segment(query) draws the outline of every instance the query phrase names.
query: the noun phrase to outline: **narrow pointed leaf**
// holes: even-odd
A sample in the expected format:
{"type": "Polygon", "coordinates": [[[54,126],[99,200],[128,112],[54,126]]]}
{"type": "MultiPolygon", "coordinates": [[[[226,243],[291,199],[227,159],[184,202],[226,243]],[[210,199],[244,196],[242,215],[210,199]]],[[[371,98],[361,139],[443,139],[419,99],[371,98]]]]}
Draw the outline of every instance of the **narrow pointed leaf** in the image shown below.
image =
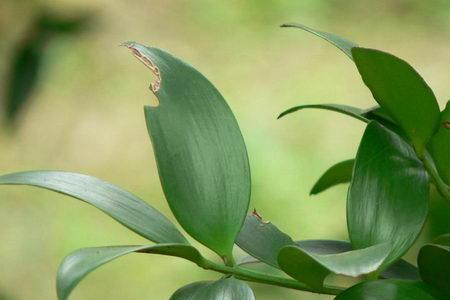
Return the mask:
{"type": "MultiPolygon", "coordinates": [[[[239,261],[240,265],[250,264],[259,262],[263,262],[271,266],[279,269],[278,260],[278,255],[281,249],[286,246],[296,246],[309,255],[320,255],[337,254],[352,251],[351,243],[346,241],[326,240],[306,240],[294,242],[291,237],[277,228],[273,223],[260,220],[256,215],[249,215],[246,219],[239,235],[236,241],[237,245],[252,257],[245,257],[239,261]]],[[[419,279],[418,271],[416,267],[403,260],[398,260],[380,275],[385,278],[395,278],[413,280],[419,279]]]]}
{"type": "Polygon", "coordinates": [[[367,274],[376,271],[381,265],[384,260],[388,255],[390,249],[389,245],[385,243],[358,250],[354,250],[337,254],[317,254],[309,253],[296,246],[287,246],[282,248],[278,256],[278,263],[282,270],[292,277],[307,284],[312,287],[318,289],[322,289],[325,278],[331,273],[340,274],[355,277],[363,274],[367,274]]]}
{"type": "Polygon", "coordinates": [[[205,77],[192,67],[175,57],[159,49],[147,47],[131,42],[126,44],[138,58],[154,70],[157,80],[152,84],[152,88],[160,103],[157,107],[145,106],[145,116],[153,146],[163,189],[171,209],[178,221],[190,235],[223,257],[230,255],[236,237],[243,223],[248,209],[250,192],[250,173],[246,149],[240,130],[231,110],[220,93],[205,77]]]}
{"type": "Polygon", "coordinates": [[[309,195],[314,195],[322,192],[329,188],[339,184],[344,183],[350,182],[352,175],[353,167],[354,163],[354,159],[350,159],[338,163],[329,168],[319,179],[315,184],[311,190],[309,195]]]}
{"type": "Polygon", "coordinates": [[[191,246],[182,244],[160,244],[151,246],[118,246],[104,247],[86,248],[75,251],[64,259],[59,268],[57,275],[57,292],[59,300],[66,300],[72,291],[85,276],[99,267],[115,259],[127,254],[135,252],[144,253],[152,253],[180,257],[189,260],[197,264],[201,264],[203,258],[197,250],[191,246]]]}
{"type": "Polygon", "coordinates": [[[171,296],[170,300],[254,300],[255,298],[253,293],[249,286],[245,283],[232,277],[228,278],[224,278],[217,281],[204,281],[192,283],[179,289],[171,296]]]}
{"type": "Polygon", "coordinates": [[[350,288],[338,295],[335,299],[338,300],[373,300],[377,299],[388,300],[443,300],[448,299],[446,296],[427,285],[422,282],[416,282],[396,280],[391,279],[389,280],[366,281],[358,284],[350,288]]]}
{"type": "Polygon", "coordinates": [[[386,111],[405,133],[419,154],[422,155],[425,149],[425,146],[437,128],[439,120],[439,107],[433,92],[421,76],[406,62],[390,54],[377,50],[362,48],[353,48],[352,52],[355,63],[361,75],[364,82],[371,91],[375,99],[380,105],[386,111]]]}
{"type": "Polygon", "coordinates": [[[265,263],[274,267],[279,268],[277,260],[278,253],[284,246],[291,245],[295,245],[295,242],[286,234],[281,231],[271,223],[267,223],[252,215],[247,216],[243,226],[236,240],[236,243],[239,247],[252,256],[265,263]]]}
{"type": "Polygon", "coordinates": [[[352,56],[351,49],[358,46],[354,43],[346,39],[334,34],[316,30],[308,27],[304,25],[296,23],[286,23],[288,24],[283,24],[282,27],[292,27],[301,29],[311,33],[329,42],[338,48],[342,51],[351,59],[353,59],[352,56]]]}
{"type": "Polygon", "coordinates": [[[426,217],[428,208],[428,191],[429,187],[428,176],[421,162],[417,157],[412,147],[396,134],[375,122],[371,122],[366,129],[357,153],[352,181],[350,185],[347,201],[347,222],[350,239],[355,249],[361,249],[382,243],[390,243],[392,248],[388,257],[383,264],[383,269],[401,257],[409,248],[418,236],[426,217]]]}
{"type": "Polygon", "coordinates": [[[159,243],[188,243],[184,237],[178,230],[165,216],[148,204],[134,195],[114,185],[91,176],[75,173],[55,171],[32,171],[28,172],[13,173],[0,176],[0,185],[28,185],[47,189],[73,197],[95,206],[119,222],[133,231],[150,240],[159,243]]]}
{"type": "Polygon", "coordinates": [[[422,247],[419,253],[418,260],[418,264],[421,277],[423,281],[436,288],[446,293],[450,299],[450,246],[446,246],[433,244],[429,244],[422,247]]]}
{"type": "Polygon", "coordinates": [[[281,113],[278,117],[279,119],[287,115],[300,110],[307,109],[317,109],[328,110],[344,114],[350,116],[367,123],[370,121],[366,117],[365,119],[364,114],[366,110],[350,106],[337,104],[307,104],[305,105],[301,105],[293,107],[281,113]]]}
{"type": "Polygon", "coordinates": [[[441,112],[439,129],[431,139],[429,148],[437,169],[444,182],[450,184],[450,123],[450,100],[446,106],[444,110],[441,112]]]}

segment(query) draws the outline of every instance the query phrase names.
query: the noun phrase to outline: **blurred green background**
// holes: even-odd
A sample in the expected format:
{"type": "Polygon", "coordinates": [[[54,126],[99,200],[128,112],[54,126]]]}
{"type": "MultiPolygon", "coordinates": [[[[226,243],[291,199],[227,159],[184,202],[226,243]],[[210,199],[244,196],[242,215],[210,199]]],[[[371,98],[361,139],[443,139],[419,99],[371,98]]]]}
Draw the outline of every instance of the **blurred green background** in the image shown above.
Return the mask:
{"type": "MultiPolygon", "coordinates": [[[[302,103],[338,102],[359,107],[369,107],[375,104],[351,61],[332,46],[300,30],[278,28],[283,22],[299,22],[315,28],[340,34],[364,46],[382,49],[404,58],[420,72],[434,90],[442,106],[450,96],[448,88],[450,64],[450,3],[444,0],[414,1],[325,0],[179,1],[116,1],[94,0],[30,1],[0,0],[0,96],[7,94],[11,67],[19,45],[29,40],[38,14],[51,11],[66,18],[82,15],[90,16],[85,29],[73,34],[62,34],[49,40],[42,55],[41,68],[27,102],[11,125],[4,116],[0,136],[1,173],[34,169],[57,169],[90,174],[116,184],[135,193],[173,219],[163,196],[143,116],[143,105],[151,102],[153,96],[148,88],[153,75],[118,44],[131,39],[165,49],[195,66],[215,84],[229,102],[239,122],[247,144],[252,170],[253,189],[251,207],[296,239],[328,238],[347,239],[345,213],[346,186],[340,186],[315,197],[308,196],[309,189],[325,169],[335,162],[353,157],[364,127],[361,122],[329,112],[313,111],[298,113],[277,121],[276,116],[286,108],[302,103]]],[[[26,187],[1,187],[0,195],[0,300],[55,299],[55,275],[59,262],[70,252],[81,247],[147,243],[143,239],[88,205],[61,195],[26,187]]],[[[193,281],[218,278],[217,274],[205,271],[177,258],[135,254],[106,265],[90,275],[73,293],[72,299],[168,299],[177,288],[193,281]]],[[[252,284],[258,299],[327,299],[331,298],[273,287],[252,284]]],[[[435,221],[430,223],[418,243],[437,233],[448,230],[448,214],[437,208],[435,221]]],[[[407,256],[414,259],[415,248],[407,256]]],[[[201,246],[208,257],[215,257],[201,246]]]]}

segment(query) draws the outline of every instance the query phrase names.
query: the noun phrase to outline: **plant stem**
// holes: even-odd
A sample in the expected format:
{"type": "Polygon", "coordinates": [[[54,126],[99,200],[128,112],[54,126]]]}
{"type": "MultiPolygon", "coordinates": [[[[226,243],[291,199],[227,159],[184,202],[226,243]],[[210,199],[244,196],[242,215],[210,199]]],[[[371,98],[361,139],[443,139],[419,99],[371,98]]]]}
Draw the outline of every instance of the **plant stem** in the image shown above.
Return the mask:
{"type": "Polygon", "coordinates": [[[314,289],[310,287],[305,284],[295,280],[283,277],[259,272],[247,269],[242,268],[238,266],[231,267],[214,263],[210,261],[205,259],[200,266],[205,269],[209,270],[213,270],[221,273],[226,274],[232,275],[239,279],[247,281],[260,283],[278,286],[293,289],[316,293],[332,295],[337,295],[345,289],[338,287],[334,287],[324,286],[321,290],[314,289]]]}
{"type": "Polygon", "coordinates": [[[427,153],[423,156],[422,161],[424,164],[425,168],[433,180],[440,194],[450,203],[450,189],[448,185],[444,182],[438,173],[431,157],[428,153],[427,153]]]}

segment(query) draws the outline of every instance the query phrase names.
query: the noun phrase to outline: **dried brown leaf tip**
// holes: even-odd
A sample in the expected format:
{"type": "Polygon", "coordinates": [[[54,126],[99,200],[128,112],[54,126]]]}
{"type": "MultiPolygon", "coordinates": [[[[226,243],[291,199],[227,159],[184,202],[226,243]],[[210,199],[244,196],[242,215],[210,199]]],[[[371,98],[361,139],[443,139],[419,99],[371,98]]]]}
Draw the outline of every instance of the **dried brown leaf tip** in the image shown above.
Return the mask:
{"type": "Polygon", "coordinates": [[[271,222],[269,221],[264,221],[261,216],[256,210],[255,208],[252,213],[252,215],[256,218],[262,223],[261,225],[265,224],[269,224],[271,222]]]}
{"type": "Polygon", "coordinates": [[[156,80],[150,84],[150,88],[154,94],[155,93],[158,92],[161,86],[162,79],[161,74],[159,69],[156,65],[144,52],[145,47],[137,43],[133,42],[127,42],[122,44],[122,46],[124,46],[131,50],[133,56],[140,60],[145,66],[149,68],[156,77],[156,80]]]}

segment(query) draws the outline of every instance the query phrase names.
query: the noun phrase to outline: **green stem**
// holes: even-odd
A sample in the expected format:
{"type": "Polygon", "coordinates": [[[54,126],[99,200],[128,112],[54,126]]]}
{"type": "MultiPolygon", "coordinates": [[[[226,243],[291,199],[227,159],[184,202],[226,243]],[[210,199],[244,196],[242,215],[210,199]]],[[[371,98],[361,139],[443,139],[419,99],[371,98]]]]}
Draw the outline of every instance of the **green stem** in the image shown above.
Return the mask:
{"type": "Polygon", "coordinates": [[[247,281],[260,283],[278,286],[293,289],[321,294],[336,295],[343,291],[344,289],[339,287],[335,287],[325,286],[320,290],[314,289],[310,287],[305,284],[295,280],[283,277],[272,275],[251,270],[242,268],[238,266],[231,267],[214,263],[206,259],[199,265],[203,268],[209,270],[213,270],[225,274],[234,276],[239,279],[247,281]]]}
{"type": "Polygon", "coordinates": [[[444,182],[438,173],[431,157],[427,152],[423,157],[422,160],[424,164],[425,168],[433,180],[440,194],[450,203],[450,189],[448,185],[444,182]]]}

